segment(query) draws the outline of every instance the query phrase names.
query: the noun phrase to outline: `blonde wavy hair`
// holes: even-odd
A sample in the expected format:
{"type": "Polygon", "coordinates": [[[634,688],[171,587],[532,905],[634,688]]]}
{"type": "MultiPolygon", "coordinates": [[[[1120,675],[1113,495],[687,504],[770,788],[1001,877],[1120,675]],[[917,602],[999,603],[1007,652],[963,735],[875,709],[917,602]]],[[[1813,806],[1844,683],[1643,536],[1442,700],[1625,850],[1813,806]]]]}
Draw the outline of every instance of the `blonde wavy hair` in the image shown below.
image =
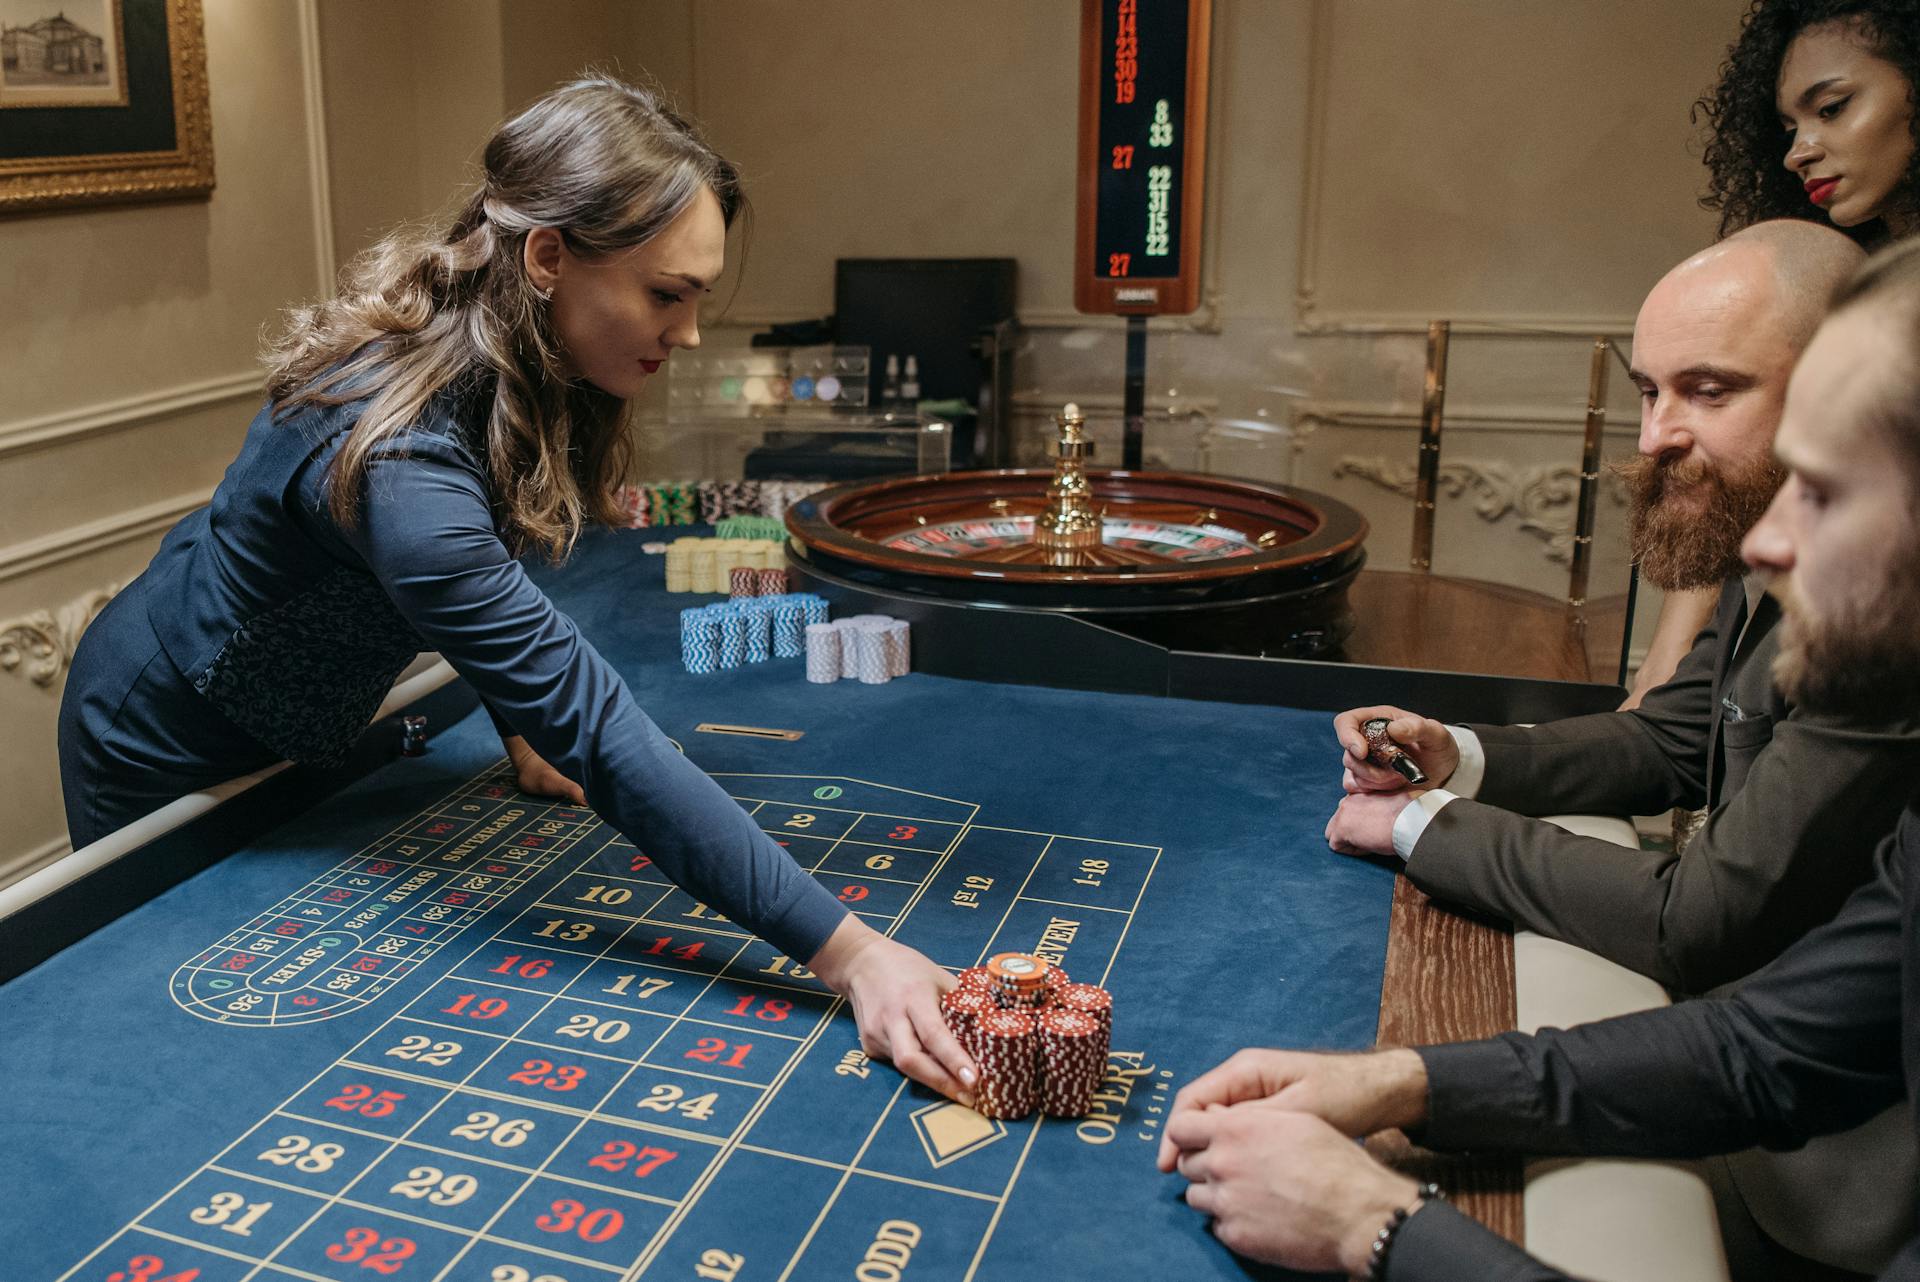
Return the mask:
{"type": "Polygon", "coordinates": [[[631,448],[624,426],[625,402],[568,375],[545,302],[523,270],[523,245],[532,228],[553,227],[575,255],[596,259],[644,243],[669,225],[706,187],[716,195],[729,228],[744,203],[737,171],[653,92],[608,76],[589,75],[558,88],[500,126],[484,148],[484,178],[446,228],[408,227],[394,232],[349,264],[334,298],[290,313],[285,330],[268,348],[269,390],[277,417],[308,407],[367,402],[327,477],[329,510],[344,526],[355,521],[370,460],[419,423],[430,401],[450,388],[490,397],[484,436],[492,499],[507,543],[517,554],[538,547],[555,559],[567,554],[586,520],[618,521],[612,490],[627,477],[631,448]]]}

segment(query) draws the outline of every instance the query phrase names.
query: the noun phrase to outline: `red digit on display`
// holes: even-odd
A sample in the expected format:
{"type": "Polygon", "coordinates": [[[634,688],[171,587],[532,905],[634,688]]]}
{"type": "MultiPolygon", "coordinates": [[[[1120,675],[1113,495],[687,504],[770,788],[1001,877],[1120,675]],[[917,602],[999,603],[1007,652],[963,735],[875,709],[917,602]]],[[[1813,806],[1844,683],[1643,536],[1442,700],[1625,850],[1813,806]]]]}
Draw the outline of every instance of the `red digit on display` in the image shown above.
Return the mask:
{"type": "Polygon", "coordinates": [[[869,888],[864,886],[850,884],[842,887],[837,897],[841,901],[851,903],[860,901],[869,896],[869,888]]]}
{"type": "Polygon", "coordinates": [[[508,999],[497,997],[478,999],[476,992],[460,995],[450,1007],[442,1009],[441,1013],[459,1015],[464,1014],[468,1017],[479,1020],[492,1019],[508,1011],[509,1005],[508,999]],[[471,1002],[472,1010],[467,1009],[471,1002]]]}
{"type": "Polygon", "coordinates": [[[889,834],[890,839],[900,841],[908,841],[914,839],[918,832],[917,826],[907,825],[900,825],[893,828],[889,834]]]}
{"type": "Polygon", "coordinates": [[[653,865],[651,857],[643,855],[636,855],[630,862],[630,872],[639,872],[653,865]]]}
{"type": "Polygon", "coordinates": [[[1112,168],[1118,170],[1131,168],[1135,147],[1131,145],[1117,145],[1112,148],[1112,168]]]}

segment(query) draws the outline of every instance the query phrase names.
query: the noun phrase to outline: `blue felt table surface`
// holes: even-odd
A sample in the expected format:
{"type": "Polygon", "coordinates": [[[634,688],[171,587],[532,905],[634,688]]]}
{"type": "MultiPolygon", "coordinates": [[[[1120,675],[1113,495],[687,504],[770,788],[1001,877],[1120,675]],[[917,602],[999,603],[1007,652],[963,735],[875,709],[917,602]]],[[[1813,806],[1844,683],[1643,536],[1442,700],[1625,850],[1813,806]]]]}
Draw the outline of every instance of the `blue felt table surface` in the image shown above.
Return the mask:
{"type": "MultiPolygon", "coordinates": [[[[260,1161],[296,1118],[325,1111],[317,1095],[352,1077],[334,1059],[369,1063],[402,1033],[446,1034],[432,1011],[506,954],[529,956],[535,899],[574,896],[608,868],[607,832],[583,817],[575,843],[379,996],[332,1018],[241,1027],[188,1013],[177,999],[176,969],[496,765],[501,747],[483,713],[434,730],[427,756],[395,762],[0,989],[0,1280],[141,1278],[137,1256],[201,1270],[196,1282],[285,1275],[255,1266],[265,1254],[310,1276],[366,1279],[386,1272],[350,1261],[353,1227],[419,1242],[394,1277],[433,1278],[610,1278],[641,1260],[649,1277],[694,1277],[699,1266],[761,1278],[848,1277],[864,1260],[912,1258],[905,1277],[999,1279],[1100,1277],[1118,1266],[1149,1277],[1234,1278],[1250,1271],[1215,1242],[1151,1158],[1173,1090],[1244,1044],[1364,1048],[1375,1034],[1392,880],[1384,868],[1330,854],[1321,831],[1339,795],[1336,745],[1324,713],[974,683],[915,674],[879,686],[807,684],[800,659],[692,678],[678,664],[678,608],[714,598],[666,594],[660,559],[639,544],[682,532],[624,531],[587,538],[568,566],[538,575],[667,733],[737,796],[773,798],[757,815],[805,860],[827,851],[822,880],[870,888],[874,922],[950,966],[1051,941],[1076,979],[1104,980],[1116,999],[1113,1124],[1013,1122],[954,1157],[939,1144],[958,1120],[883,1066],[834,1072],[858,1046],[849,1017],[799,993],[791,1042],[760,1042],[788,1059],[770,1080],[720,1086],[723,1115],[658,1173],[654,1200],[617,1199],[625,1228],[601,1242],[533,1227],[521,1204],[594,1203],[593,1171],[553,1183],[573,1149],[499,1193],[502,1166],[473,1166],[484,1192],[447,1208],[386,1196],[394,1154],[349,1192],[385,1210],[353,1211],[331,1200],[334,1177],[260,1161]],[[917,843],[887,882],[857,866],[913,819],[917,843]],[[696,733],[701,722],[799,729],[793,743],[696,733]],[[227,1226],[271,1199],[245,1235],[221,1227],[213,1196],[238,1192],[227,1226]],[[838,788],[844,807],[814,807],[807,830],[785,827],[817,794],[838,788]],[[856,808],[879,815],[839,848],[831,834],[856,808]],[[1073,887],[1085,859],[1107,864],[1094,890],[1073,887]],[[494,1242],[472,1249],[459,1234],[485,1226],[494,1242]],[[487,943],[509,927],[520,944],[487,943]]],[[[380,1057],[409,1103],[379,1123],[340,1113],[343,1181],[398,1137],[409,1109],[461,1075],[380,1057]]],[[[697,908],[668,897],[649,919],[696,926],[697,908]]],[[[576,1140],[640,1135],[579,1115],[576,1140]]],[[[651,1069],[591,1061],[639,1085],[651,1069]]],[[[739,960],[715,993],[750,987],[739,960]]],[[[427,1156],[446,1172],[468,1169],[454,1155],[427,1156]]],[[[687,1119],[629,1112],[632,1123],[687,1119]]]]}

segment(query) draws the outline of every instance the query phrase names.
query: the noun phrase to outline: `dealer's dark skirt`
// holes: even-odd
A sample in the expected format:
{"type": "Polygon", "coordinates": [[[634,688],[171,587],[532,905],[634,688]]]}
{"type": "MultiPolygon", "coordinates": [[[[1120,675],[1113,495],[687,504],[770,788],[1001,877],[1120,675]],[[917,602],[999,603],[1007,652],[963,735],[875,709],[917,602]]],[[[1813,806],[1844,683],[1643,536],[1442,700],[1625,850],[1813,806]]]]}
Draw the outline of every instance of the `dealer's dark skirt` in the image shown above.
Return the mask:
{"type": "Polygon", "coordinates": [[[143,579],[137,579],[111,601],[82,635],[65,686],[59,720],[60,771],[71,844],[77,849],[187,793],[266,766],[279,759],[219,711],[175,668],[150,624],[143,579]]]}

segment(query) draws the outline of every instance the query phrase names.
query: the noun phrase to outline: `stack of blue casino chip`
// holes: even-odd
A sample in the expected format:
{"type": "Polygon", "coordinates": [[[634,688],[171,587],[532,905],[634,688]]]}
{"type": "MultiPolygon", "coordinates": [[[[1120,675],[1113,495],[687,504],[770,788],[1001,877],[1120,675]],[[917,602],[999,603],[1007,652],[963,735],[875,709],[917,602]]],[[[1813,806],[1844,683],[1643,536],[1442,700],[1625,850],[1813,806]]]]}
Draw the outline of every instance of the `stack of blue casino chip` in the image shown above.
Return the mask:
{"type": "Polygon", "coordinates": [[[745,634],[744,658],[747,663],[758,663],[767,661],[770,656],[770,625],[771,611],[765,604],[769,598],[749,598],[741,603],[745,634]]]}
{"type": "Polygon", "coordinates": [[[718,621],[708,616],[705,607],[692,607],[681,611],[681,645],[683,666],[691,674],[707,674],[716,670],[718,655],[718,621]]]}
{"type": "Polygon", "coordinates": [[[805,605],[801,602],[786,597],[777,599],[771,610],[772,651],[775,658],[799,658],[804,652],[805,605]]]}
{"type": "Polygon", "coordinates": [[[812,594],[783,594],[775,596],[749,597],[682,610],[682,662],[689,673],[702,674],[763,662],[775,657],[796,658],[805,653],[805,629],[808,619],[817,614],[824,623],[828,610],[825,599],[812,594]]]}
{"type": "Polygon", "coordinates": [[[739,667],[743,661],[745,630],[745,622],[742,612],[723,610],[718,617],[719,634],[718,665],[723,671],[739,667]]]}

